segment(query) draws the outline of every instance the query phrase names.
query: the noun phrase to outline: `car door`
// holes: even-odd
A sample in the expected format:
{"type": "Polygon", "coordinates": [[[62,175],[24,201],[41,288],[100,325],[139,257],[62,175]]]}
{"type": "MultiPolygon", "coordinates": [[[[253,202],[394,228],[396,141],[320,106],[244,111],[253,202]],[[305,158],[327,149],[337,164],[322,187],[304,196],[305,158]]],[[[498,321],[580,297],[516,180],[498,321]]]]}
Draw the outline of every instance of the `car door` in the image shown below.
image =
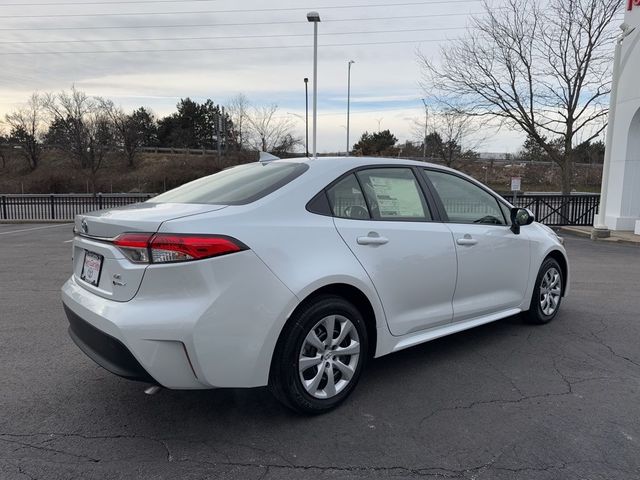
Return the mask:
{"type": "Polygon", "coordinates": [[[423,191],[413,169],[409,167],[389,167],[385,168],[365,168],[346,176],[326,190],[338,232],[371,278],[383,305],[390,330],[393,335],[402,335],[451,322],[452,318],[452,300],[456,279],[456,253],[451,234],[446,225],[434,221],[423,191]]]}
{"type": "Polygon", "coordinates": [[[530,264],[530,242],[524,229],[518,235],[511,231],[506,207],[491,193],[479,185],[453,173],[438,170],[424,169],[428,182],[432,187],[443,219],[453,235],[458,260],[457,283],[453,301],[453,321],[460,321],[517,307],[523,302],[528,283],[530,264]]]}

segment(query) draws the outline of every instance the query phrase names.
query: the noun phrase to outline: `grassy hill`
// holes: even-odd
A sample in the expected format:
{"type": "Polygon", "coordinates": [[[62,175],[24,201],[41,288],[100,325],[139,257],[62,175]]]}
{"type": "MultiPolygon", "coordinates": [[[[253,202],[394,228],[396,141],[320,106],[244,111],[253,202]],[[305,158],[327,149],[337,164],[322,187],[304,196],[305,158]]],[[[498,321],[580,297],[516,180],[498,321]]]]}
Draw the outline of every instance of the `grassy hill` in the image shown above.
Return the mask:
{"type": "MultiPolygon", "coordinates": [[[[142,153],[137,157],[135,168],[128,167],[119,153],[110,154],[96,175],[96,192],[162,192],[187,182],[219,171],[230,166],[256,160],[256,155],[241,153],[228,154],[219,158],[218,155],[142,153]]],[[[7,160],[5,168],[0,170],[0,193],[91,193],[91,175],[89,170],[82,169],[69,160],[63,152],[51,151],[44,154],[41,163],[35,171],[29,171],[24,160],[15,153],[7,160]]]]}
{"type": "MultiPolygon", "coordinates": [[[[96,192],[155,192],[159,193],[200,177],[211,174],[233,165],[257,160],[257,154],[250,152],[234,152],[223,156],[198,154],[140,153],[134,168],[127,167],[120,153],[112,152],[96,175],[96,192]]],[[[4,169],[0,163],[0,193],[92,193],[90,171],[81,169],[70,161],[67,155],[58,151],[46,152],[38,168],[34,171],[29,170],[19,151],[12,151],[7,154],[4,169]]],[[[469,174],[500,192],[510,191],[510,178],[516,176],[522,177],[523,191],[560,191],[560,172],[558,167],[548,164],[525,164],[521,163],[501,164],[479,161],[467,161],[454,167],[469,174]]],[[[574,170],[574,191],[600,192],[601,165],[576,164],[574,170]]]]}

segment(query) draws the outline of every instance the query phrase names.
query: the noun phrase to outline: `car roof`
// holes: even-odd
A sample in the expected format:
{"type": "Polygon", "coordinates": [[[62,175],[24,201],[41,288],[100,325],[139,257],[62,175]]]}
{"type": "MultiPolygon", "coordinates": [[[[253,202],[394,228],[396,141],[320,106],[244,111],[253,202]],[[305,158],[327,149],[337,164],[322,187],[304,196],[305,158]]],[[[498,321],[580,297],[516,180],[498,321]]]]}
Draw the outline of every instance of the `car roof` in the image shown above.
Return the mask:
{"type": "Polygon", "coordinates": [[[334,156],[330,157],[319,157],[315,158],[309,157],[301,157],[273,160],[276,162],[286,162],[305,163],[315,168],[320,168],[324,167],[333,168],[337,166],[344,167],[348,167],[347,169],[357,168],[363,166],[374,165],[386,165],[393,164],[415,166],[426,166],[446,170],[452,170],[441,165],[425,162],[400,158],[384,157],[355,157],[351,156],[347,157],[341,157],[334,156]]]}
{"type": "Polygon", "coordinates": [[[391,165],[425,167],[441,171],[453,172],[458,176],[465,178],[491,193],[502,201],[508,204],[508,201],[494,191],[489,187],[473,177],[458,170],[438,164],[407,159],[387,157],[333,157],[319,157],[315,158],[299,157],[286,159],[274,160],[274,162],[287,162],[302,163],[306,164],[318,174],[322,176],[333,177],[338,176],[351,170],[361,167],[374,166],[378,165],[387,167],[391,165]]]}
{"type": "Polygon", "coordinates": [[[309,157],[300,157],[276,160],[273,162],[286,162],[303,163],[308,165],[317,173],[334,173],[339,170],[344,172],[361,167],[381,165],[387,166],[391,165],[406,166],[428,167],[444,171],[450,171],[471,178],[463,173],[453,169],[437,164],[407,159],[388,157],[355,157],[351,156],[347,157],[341,157],[334,156],[330,157],[319,157],[315,158],[309,157]]]}

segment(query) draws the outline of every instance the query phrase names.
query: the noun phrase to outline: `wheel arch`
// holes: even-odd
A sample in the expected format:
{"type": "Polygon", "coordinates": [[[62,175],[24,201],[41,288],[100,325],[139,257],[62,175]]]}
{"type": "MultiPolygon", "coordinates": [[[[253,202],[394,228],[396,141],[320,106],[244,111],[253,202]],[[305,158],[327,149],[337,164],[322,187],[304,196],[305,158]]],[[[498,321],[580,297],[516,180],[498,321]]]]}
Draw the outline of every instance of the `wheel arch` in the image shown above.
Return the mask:
{"type": "MultiPolygon", "coordinates": [[[[339,296],[350,302],[359,310],[363,317],[367,330],[368,338],[369,356],[374,357],[377,349],[378,335],[378,321],[385,321],[384,318],[379,319],[374,305],[368,296],[360,288],[348,283],[336,282],[323,285],[316,288],[305,296],[292,311],[281,329],[280,333],[276,342],[276,349],[280,348],[282,339],[287,333],[294,315],[301,309],[305,307],[315,299],[323,295],[334,295],[339,296]]],[[[272,363],[271,368],[273,368],[273,360],[276,356],[275,353],[272,357],[272,363]]]]}
{"type": "Polygon", "coordinates": [[[562,283],[562,295],[564,298],[567,287],[569,280],[569,271],[568,262],[566,256],[559,250],[551,250],[546,256],[543,261],[548,258],[552,258],[558,262],[562,271],[562,275],[564,280],[562,283]]]}

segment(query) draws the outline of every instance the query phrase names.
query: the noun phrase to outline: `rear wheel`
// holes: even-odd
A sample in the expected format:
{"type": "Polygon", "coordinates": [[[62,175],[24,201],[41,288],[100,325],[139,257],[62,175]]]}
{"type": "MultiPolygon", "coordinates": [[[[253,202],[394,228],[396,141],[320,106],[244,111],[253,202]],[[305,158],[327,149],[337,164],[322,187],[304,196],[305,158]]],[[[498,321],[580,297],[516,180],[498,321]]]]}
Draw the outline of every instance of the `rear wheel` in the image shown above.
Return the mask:
{"type": "Polygon", "coordinates": [[[325,295],[317,298],[297,311],[281,337],[275,352],[271,370],[270,387],[275,396],[288,407],[300,412],[313,414],[322,413],[334,408],[347,398],[356,385],[368,354],[368,338],[363,318],[357,308],[343,298],[331,295],[325,295]]]}
{"type": "Polygon", "coordinates": [[[563,283],[564,281],[561,267],[555,259],[551,258],[546,258],[539,271],[534,288],[533,294],[529,311],[525,313],[525,318],[529,323],[538,324],[544,324],[550,322],[557,315],[562,298],[563,283]]]}

